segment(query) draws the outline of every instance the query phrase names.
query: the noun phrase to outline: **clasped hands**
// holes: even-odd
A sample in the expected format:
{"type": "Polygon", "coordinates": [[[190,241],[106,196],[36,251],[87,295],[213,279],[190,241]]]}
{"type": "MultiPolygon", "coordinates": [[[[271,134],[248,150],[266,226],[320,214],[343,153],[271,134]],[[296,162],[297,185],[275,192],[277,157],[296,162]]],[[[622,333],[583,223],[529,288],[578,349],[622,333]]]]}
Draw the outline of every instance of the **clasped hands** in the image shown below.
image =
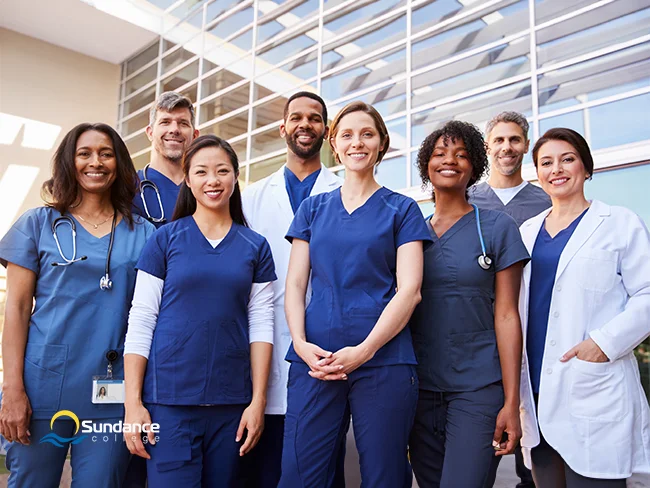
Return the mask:
{"type": "Polygon", "coordinates": [[[294,342],[294,348],[296,352],[310,368],[309,375],[314,378],[326,381],[341,380],[347,380],[347,375],[369,361],[374,356],[374,352],[368,347],[363,344],[357,346],[345,347],[335,352],[326,351],[314,344],[304,341],[297,343],[294,342]]]}

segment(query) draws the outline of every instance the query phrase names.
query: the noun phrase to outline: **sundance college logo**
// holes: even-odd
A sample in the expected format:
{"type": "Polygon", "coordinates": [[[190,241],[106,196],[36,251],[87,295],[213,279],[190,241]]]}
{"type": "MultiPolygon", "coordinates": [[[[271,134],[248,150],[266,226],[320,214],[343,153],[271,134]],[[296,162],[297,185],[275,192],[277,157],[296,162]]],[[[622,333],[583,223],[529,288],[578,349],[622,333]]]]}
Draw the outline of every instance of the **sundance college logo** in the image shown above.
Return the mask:
{"type": "Polygon", "coordinates": [[[62,410],[55,413],[51,418],[50,427],[53,430],[54,423],[58,418],[67,417],[73,421],[75,426],[74,436],[69,438],[61,437],[53,431],[46,435],[38,443],[49,443],[57,447],[67,447],[68,444],[77,444],[83,441],[88,437],[94,442],[123,441],[123,434],[131,433],[135,435],[152,433],[156,434],[156,441],[160,440],[157,435],[160,431],[160,426],[156,423],[146,424],[142,425],[138,424],[125,424],[121,420],[115,423],[103,422],[94,422],[91,420],[84,420],[80,422],[78,416],[70,410],[62,410]],[[81,427],[81,434],[78,433],[81,427]]]}

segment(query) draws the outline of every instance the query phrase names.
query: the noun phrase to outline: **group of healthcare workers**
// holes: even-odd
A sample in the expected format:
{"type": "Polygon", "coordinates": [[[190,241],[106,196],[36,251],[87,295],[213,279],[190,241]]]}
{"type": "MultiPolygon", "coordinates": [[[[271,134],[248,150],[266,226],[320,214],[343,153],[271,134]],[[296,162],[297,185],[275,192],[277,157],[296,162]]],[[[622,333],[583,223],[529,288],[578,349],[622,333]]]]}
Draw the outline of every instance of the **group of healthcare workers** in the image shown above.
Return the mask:
{"type": "Polygon", "coordinates": [[[532,149],[539,187],[522,180],[521,165],[530,144],[525,116],[504,111],[487,123],[486,140],[472,124],[453,120],[434,130],[421,144],[416,167],[435,204],[434,214],[423,219],[415,200],[378,185],[374,172],[391,146],[381,114],[364,102],[351,102],[329,122],[325,102],[312,92],[298,92],[287,100],[279,133],[287,144],[287,162],[277,172],[239,192],[239,158],[228,143],[212,134],[198,137],[191,100],[169,91],[156,100],[146,132],[152,143],[151,163],[137,174],[119,134],[105,124],[81,124],[67,134],[55,154],[52,177],[42,188],[47,205],[24,213],[0,242],[0,262],[7,267],[7,299],[3,339],[4,379],[0,412],[0,433],[7,451],[10,487],[57,487],[70,445],[73,486],[152,487],[344,488],[343,464],[347,431],[352,423],[364,487],[406,488],[412,486],[412,469],[420,487],[492,487],[500,457],[517,451],[517,471],[524,487],[622,487],[633,472],[650,472],[650,410],[641,385],[633,349],[650,334],[650,233],[639,217],[627,210],[584,198],[584,184],[593,174],[594,162],[585,139],[570,129],[550,129],[532,149]],[[79,439],[75,420],[61,410],[94,423],[159,424],[160,431],[108,439],[79,439]],[[346,173],[344,182],[322,165],[319,151],[326,140],[346,173]],[[53,431],[58,445],[39,441],[53,431]]]}

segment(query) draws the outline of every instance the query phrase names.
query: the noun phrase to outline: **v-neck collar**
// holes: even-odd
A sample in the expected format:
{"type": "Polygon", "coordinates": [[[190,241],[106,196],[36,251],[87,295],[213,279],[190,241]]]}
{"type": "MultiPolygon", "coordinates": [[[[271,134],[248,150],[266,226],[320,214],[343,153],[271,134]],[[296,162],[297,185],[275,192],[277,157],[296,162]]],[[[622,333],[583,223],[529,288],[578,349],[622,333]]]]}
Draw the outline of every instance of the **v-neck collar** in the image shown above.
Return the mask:
{"type": "Polygon", "coordinates": [[[548,240],[553,241],[559,237],[567,232],[573,233],[575,229],[589,209],[591,207],[588,207],[579,215],[568,225],[563,229],[562,229],[553,236],[552,237],[546,228],[546,217],[544,220],[542,226],[542,230],[544,238],[548,240]]]}
{"type": "Polygon", "coordinates": [[[450,238],[460,230],[471,221],[471,217],[475,214],[475,210],[473,209],[460,217],[452,226],[439,237],[436,233],[431,224],[431,219],[433,215],[427,220],[427,225],[434,240],[442,241],[450,238]]]}
{"type": "Polygon", "coordinates": [[[147,175],[151,180],[151,176],[150,172],[152,171],[155,172],[158,176],[160,178],[164,180],[162,181],[167,180],[163,183],[165,184],[176,188],[180,188],[183,182],[177,185],[177,184],[164,174],[150,166],[147,169],[147,175]]]}
{"type": "Polygon", "coordinates": [[[365,213],[368,209],[372,207],[373,202],[383,194],[386,189],[383,185],[367,198],[367,200],[363,204],[354,210],[350,214],[345,207],[342,200],[341,187],[337,188],[335,191],[337,200],[343,215],[346,218],[357,218],[365,213]]]}
{"type": "MultiPolygon", "coordinates": [[[[77,233],[77,235],[81,234],[91,240],[96,241],[102,241],[110,239],[111,231],[99,237],[94,235],[88,231],[76,217],[70,212],[68,212],[69,216],[74,220],[77,233]]],[[[125,219],[122,217],[115,227],[115,232],[117,233],[119,227],[121,226],[125,219]]],[[[112,219],[108,220],[111,221],[112,219]]]]}
{"type": "Polygon", "coordinates": [[[229,230],[220,243],[216,247],[212,247],[212,245],[201,231],[192,215],[187,217],[190,221],[190,225],[196,236],[203,250],[211,254],[220,254],[228,248],[232,241],[237,231],[238,224],[233,221],[229,230]]]}

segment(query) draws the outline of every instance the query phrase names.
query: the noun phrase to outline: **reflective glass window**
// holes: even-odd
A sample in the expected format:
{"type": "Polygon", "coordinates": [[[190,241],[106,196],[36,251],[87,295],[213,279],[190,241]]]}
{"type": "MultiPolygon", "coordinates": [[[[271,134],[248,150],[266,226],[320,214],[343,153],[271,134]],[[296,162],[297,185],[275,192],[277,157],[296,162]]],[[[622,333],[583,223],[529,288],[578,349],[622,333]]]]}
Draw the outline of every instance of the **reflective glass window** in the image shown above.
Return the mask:
{"type": "Polygon", "coordinates": [[[134,112],[154,102],[156,95],[156,89],[155,85],[154,85],[124,101],[123,108],[123,116],[125,117],[134,112]]]}
{"type": "Polygon", "coordinates": [[[406,156],[394,157],[396,158],[385,159],[375,168],[375,178],[379,184],[393,190],[399,190],[406,187],[406,156]]]}
{"type": "Polygon", "coordinates": [[[150,151],[145,153],[144,153],[134,158],[132,158],[134,166],[135,166],[136,170],[142,169],[147,164],[149,164],[151,158],[151,154],[150,151]]]}
{"type": "MultiPolygon", "coordinates": [[[[163,79],[161,84],[162,86],[162,92],[169,91],[177,91],[177,89],[196,79],[198,75],[199,60],[197,59],[188,65],[163,79]]],[[[193,102],[196,102],[196,84],[193,95],[193,102]]]]}
{"type": "Polygon", "coordinates": [[[252,23],[254,19],[254,10],[252,6],[240,10],[220,20],[209,28],[205,34],[206,44],[206,53],[214,48],[218,50],[224,41],[240,50],[247,52],[252,48],[252,23]]]}
{"type": "Polygon", "coordinates": [[[227,119],[207,126],[200,130],[201,135],[209,134],[213,134],[223,139],[228,140],[247,133],[248,114],[247,110],[243,112],[227,119]]]}
{"type": "Polygon", "coordinates": [[[156,78],[157,74],[157,65],[155,64],[150,67],[144,70],[144,71],[125,82],[125,89],[124,96],[127,97],[136,91],[140,89],[148,84],[153,82],[156,78]]]}
{"type": "MultiPolygon", "coordinates": [[[[246,161],[247,143],[247,139],[245,138],[238,141],[230,143],[237,156],[240,163],[246,161]]],[[[240,172],[240,178],[241,176],[241,170],[240,172]]]]}
{"type": "MultiPolygon", "coordinates": [[[[197,11],[202,14],[202,8],[199,8],[208,0],[185,0],[177,7],[171,12],[172,16],[180,19],[187,16],[190,12],[197,11]]],[[[197,26],[201,27],[202,16],[198,16],[198,21],[193,15],[190,20],[194,23],[198,22],[197,26]]]]}
{"type": "Polygon", "coordinates": [[[595,150],[642,141],[650,141],[650,93],[621,100],[587,109],[590,123],[590,141],[591,149],[595,150]]]}
{"type": "Polygon", "coordinates": [[[128,120],[123,122],[122,127],[122,135],[127,136],[144,128],[149,124],[149,111],[147,110],[135,116],[128,120]]]}
{"type": "Polygon", "coordinates": [[[279,150],[286,149],[285,140],[280,136],[279,127],[275,126],[265,131],[252,136],[252,149],[251,153],[253,159],[279,150]]]}
{"type": "Polygon", "coordinates": [[[128,76],[140,69],[158,57],[159,49],[159,41],[157,41],[134,57],[130,59],[126,62],[126,76],[128,76]]]}
{"type": "Polygon", "coordinates": [[[230,91],[224,93],[216,98],[201,104],[200,117],[200,124],[202,124],[248,105],[249,97],[249,82],[230,91]]]}
{"type": "Polygon", "coordinates": [[[578,132],[582,135],[586,137],[584,126],[584,113],[581,111],[577,111],[549,118],[543,119],[539,121],[540,133],[540,138],[548,130],[552,128],[562,127],[572,129],[578,132]]]}
{"type": "Polygon", "coordinates": [[[268,176],[277,171],[286,161],[286,155],[283,154],[270,159],[254,163],[249,168],[249,185],[268,176]]]}
{"type": "Polygon", "coordinates": [[[203,13],[201,8],[196,11],[183,20],[179,20],[183,17],[179,17],[172,15],[167,15],[163,16],[165,32],[163,36],[166,40],[175,44],[184,44],[194,38],[198,37],[202,30],[203,13]]]}
{"type": "MultiPolygon", "coordinates": [[[[316,60],[305,65],[299,60],[295,60],[255,77],[255,86],[254,100],[262,99],[270,93],[285,93],[290,90],[295,91],[303,90],[316,91],[317,82],[316,84],[317,67],[316,60]]],[[[258,63],[256,69],[258,70],[264,66],[258,63]]]]}
{"type": "Polygon", "coordinates": [[[324,3],[324,12],[326,12],[325,24],[326,28],[326,39],[349,30],[373,20],[392,11],[406,2],[399,0],[380,0],[369,2],[353,2],[342,8],[338,6],[343,2],[340,0],[326,0],[324,3]]]}
{"type": "MultiPolygon", "coordinates": [[[[406,110],[406,82],[399,83],[383,87],[363,95],[354,96],[354,101],[359,100],[370,104],[379,111],[384,118],[406,110]]],[[[346,99],[345,101],[329,104],[328,108],[332,113],[332,119],[339,110],[343,108],[345,104],[349,103],[352,99],[346,99]]]]}
{"type": "Polygon", "coordinates": [[[243,2],[236,0],[216,0],[216,1],[209,3],[207,7],[206,17],[206,21],[207,25],[219,17],[226,12],[231,10],[237,5],[243,2]]]}
{"type": "MultiPolygon", "coordinates": [[[[288,95],[275,98],[254,107],[253,112],[254,119],[253,124],[254,129],[260,128],[283,119],[283,115],[284,107],[288,98],[288,95]]],[[[271,95],[271,92],[258,85],[257,90],[268,91],[267,95],[271,95]]]]}
{"type": "Polygon", "coordinates": [[[648,85],[650,81],[650,41],[632,47],[588,60],[581,63],[545,73],[538,77],[540,113],[542,113],[567,107],[613,95],[648,85]]]}
{"type": "MultiPolygon", "coordinates": [[[[191,52],[183,48],[180,48],[165,56],[162,60],[162,70],[163,76],[169,71],[192,59],[195,55],[191,52]]],[[[198,63],[197,66],[198,69],[198,63]]]]}
{"type": "Polygon", "coordinates": [[[386,122],[386,124],[390,139],[390,146],[387,154],[397,151],[402,151],[408,149],[407,145],[406,136],[407,129],[406,128],[406,117],[386,122]]]}
{"type": "Polygon", "coordinates": [[[145,149],[150,147],[151,143],[148,138],[146,133],[142,131],[142,133],[136,136],[125,141],[127,147],[130,154],[134,154],[145,149]]]}

